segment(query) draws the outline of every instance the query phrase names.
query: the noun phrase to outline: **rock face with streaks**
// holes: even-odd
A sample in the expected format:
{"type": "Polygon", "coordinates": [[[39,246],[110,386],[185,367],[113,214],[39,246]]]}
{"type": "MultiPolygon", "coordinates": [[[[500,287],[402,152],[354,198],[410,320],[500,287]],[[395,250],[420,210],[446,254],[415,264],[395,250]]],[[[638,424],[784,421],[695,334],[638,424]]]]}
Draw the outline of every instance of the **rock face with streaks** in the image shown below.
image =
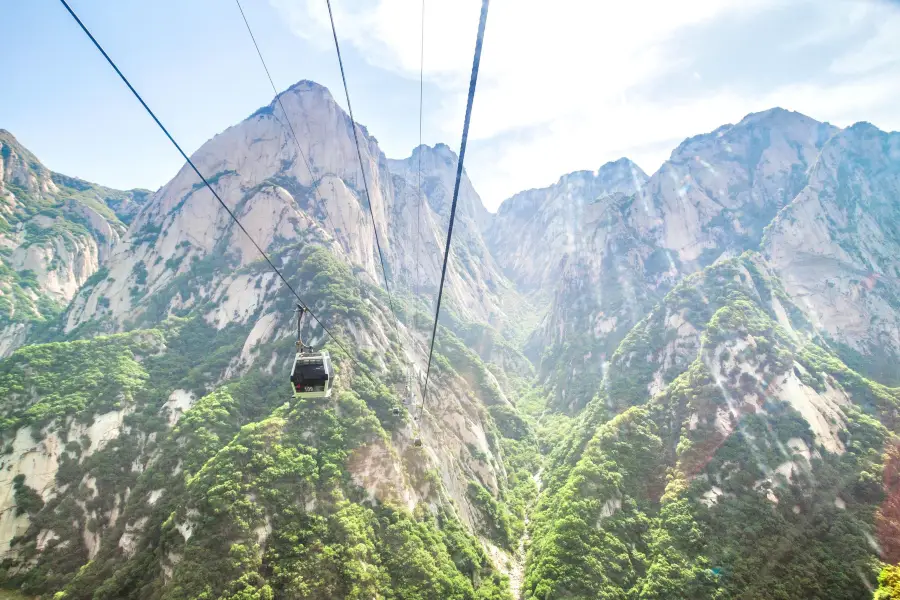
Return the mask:
{"type": "Polygon", "coordinates": [[[764,252],[779,274],[787,291],[810,316],[820,332],[840,345],[840,355],[857,369],[894,384],[900,383],[895,368],[900,352],[900,266],[897,260],[900,249],[900,203],[900,134],[883,132],[866,123],[861,123],[833,135],[809,170],[808,183],[772,221],[763,244],[764,252]]]}
{"type": "Polygon", "coordinates": [[[896,303],[891,307],[896,277],[887,260],[874,257],[892,255],[896,160],[895,137],[863,123],[842,131],[797,113],[777,108],[747,116],[739,122],[684,141],[649,180],[623,160],[607,166],[618,177],[587,177],[606,192],[599,192],[584,183],[586,174],[572,174],[550,189],[524,192],[503,203],[487,239],[508,275],[525,289],[539,289],[551,301],[548,313],[530,341],[527,354],[538,363],[545,382],[557,389],[558,406],[578,409],[589,399],[598,379],[590,374],[603,370],[600,355],[609,356],[626,332],[681,278],[722,258],[748,250],[763,250],[795,299],[806,308],[832,319],[821,331],[843,346],[841,356],[856,366],[866,362],[887,376],[887,365],[872,350],[880,346],[896,357],[896,303]],[[596,217],[603,207],[615,207],[604,220],[596,217]],[[576,390],[581,379],[590,380],[584,389],[576,390]],[[853,258],[841,246],[855,247],[853,258]],[[583,252],[565,252],[580,246],[583,252]],[[845,311],[851,302],[860,306],[845,311]],[[625,194],[616,201],[617,189],[625,194]]]}
{"type": "Polygon", "coordinates": [[[552,187],[521,192],[503,203],[487,232],[489,246],[506,273],[536,306],[550,304],[549,311],[529,338],[525,352],[538,367],[545,383],[555,390],[556,404],[572,410],[583,407],[600,381],[606,354],[612,352],[627,330],[640,318],[646,294],[640,266],[653,251],[647,246],[633,244],[633,225],[628,217],[631,204],[647,183],[647,176],[632,161],[621,159],[601,167],[596,173],[584,171],[567,174],[552,187]],[[635,294],[643,298],[636,302],[635,294]]]}
{"type": "Polygon", "coordinates": [[[797,113],[777,108],[750,115],[733,125],[725,125],[710,133],[689,138],[674,150],[670,158],[651,178],[645,189],[644,201],[635,204],[639,232],[644,236],[650,236],[662,247],[670,251],[676,263],[689,272],[709,264],[724,252],[737,252],[758,247],[764,229],[780,209],[794,198],[807,183],[807,170],[814,164],[821,149],[837,129],[797,113]]]}
{"type": "Polygon", "coordinates": [[[553,186],[521,192],[502,203],[487,232],[488,245],[506,274],[523,290],[543,290],[559,281],[559,274],[574,257],[591,250],[591,234],[598,226],[598,218],[618,193],[627,197],[635,194],[645,186],[648,178],[637,165],[624,158],[600,168],[597,172],[581,171],[565,175],[553,186]]]}

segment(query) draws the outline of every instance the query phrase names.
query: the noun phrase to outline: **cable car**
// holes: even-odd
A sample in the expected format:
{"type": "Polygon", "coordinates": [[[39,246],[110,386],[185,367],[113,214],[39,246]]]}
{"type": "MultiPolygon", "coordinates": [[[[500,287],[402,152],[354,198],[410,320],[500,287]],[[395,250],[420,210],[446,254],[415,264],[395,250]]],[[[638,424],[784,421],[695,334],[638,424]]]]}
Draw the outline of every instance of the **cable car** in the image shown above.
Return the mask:
{"type": "Polygon", "coordinates": [[[304,344],[301,337],[302,319],[307,309],[299,304],[294,312],[298,312],[297,327],[297,351],[290,376],[295,398],[312,399],[327,398],[331,396],[334,373],[329,353],[325,351],[316,351],[311,347],[304,344]]]}
{"type": "Polygon", "coordinates": [[[293,369],[291,373],[290,380],[294,389],[294,397],[311,399],[326,398],[331,397],[333,378],[333,371],[330,357],[328,351],[314,352],[304,352],[305,348],[296,353],[293,369]]]}

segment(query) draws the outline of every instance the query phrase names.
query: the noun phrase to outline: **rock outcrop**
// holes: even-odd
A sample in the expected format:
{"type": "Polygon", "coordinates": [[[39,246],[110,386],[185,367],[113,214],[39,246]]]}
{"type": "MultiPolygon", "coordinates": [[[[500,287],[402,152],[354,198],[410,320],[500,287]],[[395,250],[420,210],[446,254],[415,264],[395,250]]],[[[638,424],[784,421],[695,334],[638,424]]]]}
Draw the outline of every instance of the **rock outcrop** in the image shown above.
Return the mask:
{"type": "Polygon", "coordinates": [[[0,270],[0,356],[6,356],[24,342],[23,332],[31,328],[32,324],[53,320],[83,286],[105,263],[127,227],[120,217],[126,219],[147,195],[143,190],[118,191],[52,172],[44,166],[7,131],[0,130],[0,270]]]}

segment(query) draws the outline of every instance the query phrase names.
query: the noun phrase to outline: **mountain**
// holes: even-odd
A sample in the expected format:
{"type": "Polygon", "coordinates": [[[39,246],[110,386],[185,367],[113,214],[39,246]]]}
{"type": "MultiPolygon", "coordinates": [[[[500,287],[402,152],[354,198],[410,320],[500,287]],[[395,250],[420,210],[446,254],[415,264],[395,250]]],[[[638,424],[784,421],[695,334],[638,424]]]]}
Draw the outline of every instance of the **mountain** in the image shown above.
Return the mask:
{"type": "MultiPolygon", "coordinates": [[[[899,442],[900,390],[886,365],[894,357],[893,235],[897,157],[893,137],[864,123],[840,130],[776,108],[684,142],[636,196],[629,216],[634,240],[665,252],[671,277],[658,283],[644,276],[645,294],[659,298],[607,357],[600,384],[583,391],[594,395],[552,452],[543,474],[544,490],[534,510],[523,597],[758,598],[868,598],[881,562],[896,563],[896,466],[890,462],[899,442]]],[[[602,271],[594,269],[569,284],[590,300],[609,288],[594,283],[602,271]]],[[[582,317],[593,315],[599,302],[585,306],[567,300],[555,302],[582,317]]],[[[575,371],[571,359],[562,368],[575,371]]]]}
{"type": "Polygon", "coordinates": [[[117,191],[50,171],[7,130],[0,130],[0,312],[0,356],[6,356],[23,342],[33,326],[55,318],[85,282],[101,268],[135,212],[148,195],[145,190],[117,191]]]}
{"type": "Polygon", "coordinates": [[[567,174],[551,187],[520,192],[502,204],[487,234],[488,244],[507,275],[537,308],[550,305],[543,319],[531,333],[525,347],[525,354],[538,366],[543,384],[556,391],[556,405],[579,409],[588,400],[602,377],[604,354],[612,351],[627,331],[639,319],[640,305],[621,295],[635,290],[633,266],[652,254],[650,249],[633,247],[631,226],[623,219],[635,195],[646,185],[647,177],[632,161],[622,159],[602,166],[596,173],[584,171],[567,174]]]}
{"type": "Polygon", "coordinates": [[[707,265],[724,252],[737,252],[758,247],[765,227],[782,207],[793,199],[806,184],[808,168],[815,162],[820,150],[837,129],[800,114],[777,108],[747,116],[735,125],[725,125],[712,132],[685,140],[649,181],[645,189],[645,201],[635,205],[639,231],[644,237],[649,236],[669,252],[679,268],[690,272],[707,265]]]}
{"type": "Polygon", "coordinates": [[[509,584],[497,566],[523,528],[522,470],[537,458],[533,435],[511,407],[517,391],[490,370],[490,360],[528,362],[499,335],[470,327],[472,317],[490,315],[492,298],[516,293],[490,263],[471,259],[485,248],[478,231],[487,214],[466,178],[453,262],[449,274],[445,326],[440,328],[425,410],[404,403],[408,368],[415,383],[424,371],[431,320],[427,301],[410,297],[419,262],[423,297],[436,290],[456,157],[446,146],[416,149],[423,157],[423,199],[412,193],[398,160],[390,165],[371,136],[359,124],[369,196],[359,173],[350,120],[321,85],[302,81],[244,121],[207,142],[191,159],[337,340],[326,339],[321,327],[306,324],[304,340],[332,351],[339,373],[332,402],[295,402],[285,390],[292,359],[295,301],[213,197],[186,167],[144,202],[94,274],[73,295],[51,344],[26,345],[0,366],[6,491],[0,509],[5,581],[33,594],[62,590],[66,597],[188,598],[273,593],[319,597],[403,595],[445,597],[508,597],[509,584]],[[385,293],[368,205],[375,215],[393,298],[385,293]],[[413,253],[411,220],[418,212],[424,226],[418,261],[413,253]],[[289,117],[312,169],[312,178],[284,124],[289,117]],[[487,363],[454,333],[474,341],[487,363]],[[412,444],[418,435],[430,442],[420,449],[412,444]],[[505,452],[519,455],[518,462],[501,460],[505,452]],[[281,465],[263,475],[261,464],[281,465]],[[275,567],[283,576],[262,576],[275,567]]]}
{"type": "Polygon", "coordinates": [[[900,392],[891,367],[897,356],[897,137],[865,123],[842,129],[776,108],[684,141],[651,177],[627,159],[562,176],[554,186],[517,193],[491,215],[463,171],[442,310],[425,404],[421,395],[458,157],[447,145],[419,146],[405,159],[388,159],[366,127],[352,123],[324,87],[304,80],[194,152],[192,160],[319,320],[302,325],[303,340],[330,351],[337,370],[334,395],[326,401],[295,400],[286,388],[294,351],[296,299],[187,165],[157,192],[120,192],[52,172],[3,132],[4,295],[31,308],[29,321],[9,321],[0,373],[0,583],[28,594],[72,599],[281,598],[868,598],[889,593],[900,557],[900,392]],[[38,269],[13,260],[33,246],[42,250],[38,269]],[[360,173],[352,127],[359,136],[365,176],[360,173]]]}
{"type": "MultiPolygon", "coordinates": [[[[403,243],[403,278],[407,289],[415,289],[417,280],[420,291],[433,296],[437,292],[456,175],[457,155],[446,145],[438,144],[433,148],[423,146],[417,147],[409,158],[402,160],[388,160],[387,165],[393,177],[396,202],[404,206],[406,213],[400,217],[393,215],[393,234],[403,243]]],[[[510,319],[504,309],[506,301],[515,302],[517,294],[513,285],[503,276],[482,235],[491,218],[467,176],[461,178],[454,232],[454,249],[448,272],[448,299],[453,309],[470,319],[488,321],[502,329],[510,319]]]]}
{"type": "MultiPolygon", "coordinates": [[[[422,211],[417,210],[418,197],[412,193],[410,165],[417,157],[389,163],[367,131],[358,125],[366,174],[360,174],[350,122],[326,89],[312,82],[300,82],[279,96],[302,145],[302,158],[275,101],[203,145],[191,158],[261,247],[268,253],[290,242],[318,240],[330,246],[341,260],[363,270],[371,281],[384,281],[369,209],[370,203],[392,287],[409,290],[413,286],[418,262],[423,292],[436,292],[439,276],[456,156],[445,147],[419,151],[431,155],[424,162],[422,211]],[[422,235],[417,259],[411,245],[416,231],[422,235]],[[420,226],[414,229],[415,218],[421,218],[420,226]]],[[[153,324],[162,316],[194,307],[211,298],[203,283],[206,266],[241,267],[259,258],[255,249],[188,166],[149,200],[129,228],[106,277],[81,291],[67,313],[67,332],[101,318],[103,330],[120,330],[127,320],[153,324]]],[[[448,279],[451,286],[450,300],[459,311],[481,318],[499,302],[493,299],[502,276],[468,258],[480,248],[460,242],[448,279]]],[[[486,212],[466,179],[458,235],[468,243],[468,232],[486,212]]],[[[246,280],[230,282],[230,297],[240,294],[245,307],[258,304],[263,292],[254,292],[246,280]]]]}
{"type": "MultiPolygon", "coordinates": [[[[765,227],[807,184],[809,167],[814,164],[822,147],[838,129],[781,108],[745,116],[740,122],[684,141],[649,180],[625,161],[609,165],[614,174],[618,164],[619,173],[599,195],[616,193],[616,186],[627,186],[606,221],[599,221],[572,236],[582,244],[591,239],[594,247],[559,266],[563,274],[540,334],[532,337],[529,356],[540,362],[544,383],[557,391],[555,404],[568,410],[580,410],[591,397],[602,375],[603,364],[627,332],[678,279],[713,262],[716,258],[758,249],[765,227]],[[607,229],[601,236],[598,225],[607,229]]],[[[584,204],[591,195],[579,194],[574,188],[584,204]]],[[[580,215],[569,223],[581,223],[580,215]]],[[[568,233],[556,237],[568,240],[568,233]]]]}

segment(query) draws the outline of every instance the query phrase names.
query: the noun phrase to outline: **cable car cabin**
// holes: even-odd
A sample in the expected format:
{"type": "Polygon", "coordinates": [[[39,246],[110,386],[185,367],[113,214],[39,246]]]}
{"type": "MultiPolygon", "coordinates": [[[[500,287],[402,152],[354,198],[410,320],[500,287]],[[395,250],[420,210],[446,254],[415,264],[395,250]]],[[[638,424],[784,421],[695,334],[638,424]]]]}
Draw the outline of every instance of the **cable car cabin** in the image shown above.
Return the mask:
{"type": "Polygon", "coordinates": [[[327,351],[319,352],[300,352],[296,354],[294,365],[291,373],[290,380],[293,387],[295,398],[317,399],[330,397],[332,390],[333,371],[330,357],[327,351]]]}

